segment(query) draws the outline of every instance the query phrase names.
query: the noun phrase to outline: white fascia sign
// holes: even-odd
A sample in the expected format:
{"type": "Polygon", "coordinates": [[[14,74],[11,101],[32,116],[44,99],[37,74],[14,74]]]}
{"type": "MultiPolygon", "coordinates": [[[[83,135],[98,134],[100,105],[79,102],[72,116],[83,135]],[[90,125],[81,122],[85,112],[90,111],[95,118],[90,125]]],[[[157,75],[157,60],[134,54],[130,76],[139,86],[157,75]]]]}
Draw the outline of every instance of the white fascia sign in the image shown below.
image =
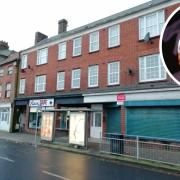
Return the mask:
{"type": "Polygon", "coordinates": [[[34,100],[30,100],[29,102],[29,106],[32,107],[53,107],[54,105],[54,99],[38,99],[34,100]]]}

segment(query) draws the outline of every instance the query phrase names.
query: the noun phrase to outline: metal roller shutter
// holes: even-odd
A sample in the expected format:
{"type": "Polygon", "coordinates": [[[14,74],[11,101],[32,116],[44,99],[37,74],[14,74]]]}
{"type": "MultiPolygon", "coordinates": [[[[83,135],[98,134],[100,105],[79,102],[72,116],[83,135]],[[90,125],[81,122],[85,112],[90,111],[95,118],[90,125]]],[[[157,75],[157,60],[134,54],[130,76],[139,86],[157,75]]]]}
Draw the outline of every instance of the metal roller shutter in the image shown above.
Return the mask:
{"type": "Polygon", "coordinates": [[[148,136],[146,137],[164,138],[180,140],[180,107],[130,107],[132,108],[127,108],[127,134],[129,135],[148,136]]]}

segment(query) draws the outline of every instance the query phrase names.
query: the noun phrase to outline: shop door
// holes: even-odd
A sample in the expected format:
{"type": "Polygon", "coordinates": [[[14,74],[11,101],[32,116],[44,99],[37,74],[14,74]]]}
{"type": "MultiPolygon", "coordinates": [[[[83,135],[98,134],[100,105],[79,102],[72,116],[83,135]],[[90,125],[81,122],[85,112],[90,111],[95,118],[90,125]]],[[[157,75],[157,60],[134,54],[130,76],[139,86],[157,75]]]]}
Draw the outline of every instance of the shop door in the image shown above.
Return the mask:
{"type": "Polygon", "coordinates": [[[94,115],[93,116],[91,121],[91,125],[90,134],[91,138],[98,138],[98,139],[102,137],[102,113],[100,112],[96,112],[92,114],[94,115]]]}
{"type": "Polygon", "coordinates": [[[9,130],[10,123],[9,120],[9,112],[0,112],[0,130],[10,131],[9,130]]]}

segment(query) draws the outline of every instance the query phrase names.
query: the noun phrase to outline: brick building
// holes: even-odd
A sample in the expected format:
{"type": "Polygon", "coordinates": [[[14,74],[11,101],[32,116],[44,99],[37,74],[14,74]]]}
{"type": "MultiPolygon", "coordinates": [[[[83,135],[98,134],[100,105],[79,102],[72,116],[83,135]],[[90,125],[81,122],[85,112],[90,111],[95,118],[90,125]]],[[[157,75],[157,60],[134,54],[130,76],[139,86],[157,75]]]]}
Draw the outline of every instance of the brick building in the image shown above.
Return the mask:
{"type": "MultiPolygon", "coordinates": [[[[66,32],[67,25],[67,21],[63,19],[59,22],[58,35],[49,38],[41,33],[36,33],[35,45],[21,52],[21,64],[19,76],[19,93],[16,99],[16,107],[23,115],[24,119],[25,131],[32,133],[35,127],[36,109],[35,104],[42,104],[47,108],[53,109],[54,108],[62,109],[73,108],[89,108],[97,111],[90,118],[89,136],[93,138],[99,138],[106,133],[116,133],[149,137],[175,139],[180,139],[179,129],[180,121],[180,100],[179,87],[169,79],[162,65],[159,54],[159,38],[162,27],[165,21],[172,11],[180,5],[179,1],[175,0],[158,0],[148,2],[138,6],[83,26],[66,32]],[[126,100],[117,103],[117,98],[126,100]]],[[[66,113],[62,113],[56,116],[56,131],[68,130],[68,121],[66,113]]],[[[38,124],[40,127],[41,116],[39,113],[38,124]]]]}
{"type": "Polygon", "coordinates": [[[2,41],[0,43],[0,58],[1,56],[0,63],[0,130],[2,130],[10,132],[12,127],[13,118],[14,104],[14,99],[16,95],[17,83],[18,66],[19,58],[19,53],[15,53],[14,51],[9,50],[8,44],[2,41]]]}

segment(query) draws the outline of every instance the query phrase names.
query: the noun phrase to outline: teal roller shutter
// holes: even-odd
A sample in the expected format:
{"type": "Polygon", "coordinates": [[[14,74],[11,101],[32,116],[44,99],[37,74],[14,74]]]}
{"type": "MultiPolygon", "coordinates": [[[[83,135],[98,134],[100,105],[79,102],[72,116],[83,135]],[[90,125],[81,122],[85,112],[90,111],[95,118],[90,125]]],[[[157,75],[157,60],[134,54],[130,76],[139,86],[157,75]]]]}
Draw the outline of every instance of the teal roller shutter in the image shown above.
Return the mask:
{"type": "Polygon", "coordinates": [[[114,133],[119,134],[121,133],[120,126],[120,118],[121,118],[120,114],[120,110],[119,106],[118,108],[113,107],[115,108],[108,108],[106,111],[107,115],[106,113],[107,117],[106,115],[107,119],[106,117],[106,132],[109,133],[114,133]]]}
{"type": "Polygon", "coordinates": [[[134,135],[151,137],[164,138],[179,140],[180,140],[180,107],[130,107],[132,108],[127,108],[127,134],[130,135],[134,135]]]}

